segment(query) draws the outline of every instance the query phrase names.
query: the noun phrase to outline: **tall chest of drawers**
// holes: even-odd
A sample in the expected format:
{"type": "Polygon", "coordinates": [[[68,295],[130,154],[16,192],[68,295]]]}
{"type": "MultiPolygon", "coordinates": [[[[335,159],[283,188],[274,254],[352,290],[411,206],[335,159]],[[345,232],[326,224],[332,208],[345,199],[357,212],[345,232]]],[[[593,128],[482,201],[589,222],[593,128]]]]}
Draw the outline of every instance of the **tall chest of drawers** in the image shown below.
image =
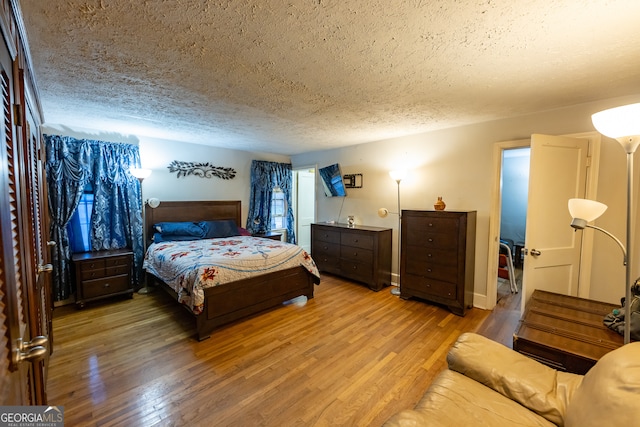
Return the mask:
{"type": "Polygon", "coordinates": [[[453,211],[426,211],[402,210],[401,252],[401,298],[416,297],[448,306],[454,314],[464,316],[466,309],[472,306],[473,302],[475,257],[476,211],[457,212],[453,211]]]}
{"type": "Polygon", "coordinates": [[[392,230],[388,228],[361,226],[349,227],[343,224],[312,224],[311,228],[312,250],[312,256],[320,271],[331,273],[356,281],[364,283],[372,290],[378,291],[391,283],[391,272],[392,230]]]}
{"type": "Polygon", "coordinates": [[[117,249],[119,250],[99,251],[72,254],[72,261],[75,266],[75,271],[77,290],[76,304],[83,308],[86,302],[114,296],[127,294],[132,297],[133,287],[131,278],[133,259],[133,252],[128,249],[117,249]]]}

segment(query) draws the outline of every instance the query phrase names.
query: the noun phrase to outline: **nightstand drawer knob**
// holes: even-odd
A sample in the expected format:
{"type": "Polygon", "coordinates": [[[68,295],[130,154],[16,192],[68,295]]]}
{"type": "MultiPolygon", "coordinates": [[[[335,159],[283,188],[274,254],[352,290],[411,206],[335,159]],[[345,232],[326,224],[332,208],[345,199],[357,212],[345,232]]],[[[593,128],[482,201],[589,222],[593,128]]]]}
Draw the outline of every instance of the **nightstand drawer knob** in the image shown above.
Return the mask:
{"type": "Polygon", "coordinates": [[[110,285],[108,282],[104,284],[104,288],[109,288],[110,286],[110,285]]]}

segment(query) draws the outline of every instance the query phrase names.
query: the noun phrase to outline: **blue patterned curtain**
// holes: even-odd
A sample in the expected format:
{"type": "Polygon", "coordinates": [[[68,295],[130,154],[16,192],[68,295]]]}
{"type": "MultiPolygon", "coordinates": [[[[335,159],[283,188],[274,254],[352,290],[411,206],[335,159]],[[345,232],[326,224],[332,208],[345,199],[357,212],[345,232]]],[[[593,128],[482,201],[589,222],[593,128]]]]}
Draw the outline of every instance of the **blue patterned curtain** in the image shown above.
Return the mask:
{"type": "Polygon", "coordinates": [[[94,205],[91,224],[91,242],[94,250],[118,249],[128,247],[134,251],[134,288],[140,284],[143,250],[140,182],[127,171],[132,168],[140,166],[139,148],[134,145],[72,138],[54,135],[44,135],[47,155],[46,167],[52,239],[58,243],[53,251],[53,296],[55,301],[65,300],[75,292],[75,283],[71,282],[70,267],[71,255],[66,227],[79,202],[86,184],[91,182],[94,192],[94,205]]]}
{"type": "Polygon", "coordinates": [[[71,258],[68,235],[66,226],[78,205],[85,186],[91,174],[90,167],[90,149],[88,144],[68,144],[62,137],[50,137],[45,135],[47,159],[46,166],[46,176],[48,187],[48,197],[49,211],[51,223],[50,232],[51,239],[57,243],[52,250],[52,262],[53,266],[52,277],[53,297],[55,301],[66,300],[75,290],[75,284],[71,283],[69,262],[71,258]]]}
{"type": "Polygon", "coordinates": [[[247,230],[253,234],[258,233],[265,233],[270,231],[271,223],[271,203],[274,187],[280,187],[284,194],[287,207],[287,242],[292,243],[296,243],[296,238],[294,228],[294,220],[292,206],[292,168],[291,164],[280,163],[254,160],[251,167],[251,187],[249,209],[246,226],[247,230]]]}

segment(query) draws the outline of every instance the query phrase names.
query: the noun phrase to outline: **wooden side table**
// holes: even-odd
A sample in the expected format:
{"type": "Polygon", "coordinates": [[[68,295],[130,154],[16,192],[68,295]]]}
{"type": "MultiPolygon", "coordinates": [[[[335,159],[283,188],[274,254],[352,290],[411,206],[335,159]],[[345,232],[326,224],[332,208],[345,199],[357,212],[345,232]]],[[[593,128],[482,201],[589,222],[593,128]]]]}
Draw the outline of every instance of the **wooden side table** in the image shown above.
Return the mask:
{"type": "Polygon", "coordinates": [[[72,261],[75,266],[75,270],[77,291],[76,304],[81,308],[89,301],[97,300],[118,295],[133,295],[133,287],[131,278],[133,261],[133,252],[129,249],[77,253],[72,256],[72,261]]]}
{"type": "Polygon", "coordinates": [[[604,316],[615,308],[620,308],[617,305],[539,290],[535,290],[527,304],[526,310],[513,337],[513,349],[558,370],[580,374],[584,374],[605,354],[623,345],[623,337],[602,324],[604,316]]]}

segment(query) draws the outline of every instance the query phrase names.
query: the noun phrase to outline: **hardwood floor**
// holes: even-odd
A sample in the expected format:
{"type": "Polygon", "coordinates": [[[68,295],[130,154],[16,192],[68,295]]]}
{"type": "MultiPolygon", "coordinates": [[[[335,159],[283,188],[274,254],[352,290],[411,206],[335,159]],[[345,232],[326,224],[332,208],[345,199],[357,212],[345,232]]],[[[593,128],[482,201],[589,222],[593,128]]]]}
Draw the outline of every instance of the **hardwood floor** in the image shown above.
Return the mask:
{"type": "Polygon", "coordinates": [[[445,308],[419,301],[400,299],[390,294],[388,287],[376,293],[363,286],[325,274],[313,298],[304,306],[288,305],[219,329],[203,342],[194,340],[193,318],[160,290],[147,295],[134,295],[133,299],[115,299],[87,305],[82,311],[68,305],[54,310],[55,349],[50,359],[47,388],[49,404],[64,406],[66,425],[81,426],[310,426],[379,426],[395,412],[415,405],[437,373],[446,366],[445,354],[460,333],[473,330],[501,341],[512,334],[516,326],[511,315],[500,317],[502,313],[515,310],[501,298],[502,306],[491,312],[474,308],[464,317],[453,315],[445,308]]]}

